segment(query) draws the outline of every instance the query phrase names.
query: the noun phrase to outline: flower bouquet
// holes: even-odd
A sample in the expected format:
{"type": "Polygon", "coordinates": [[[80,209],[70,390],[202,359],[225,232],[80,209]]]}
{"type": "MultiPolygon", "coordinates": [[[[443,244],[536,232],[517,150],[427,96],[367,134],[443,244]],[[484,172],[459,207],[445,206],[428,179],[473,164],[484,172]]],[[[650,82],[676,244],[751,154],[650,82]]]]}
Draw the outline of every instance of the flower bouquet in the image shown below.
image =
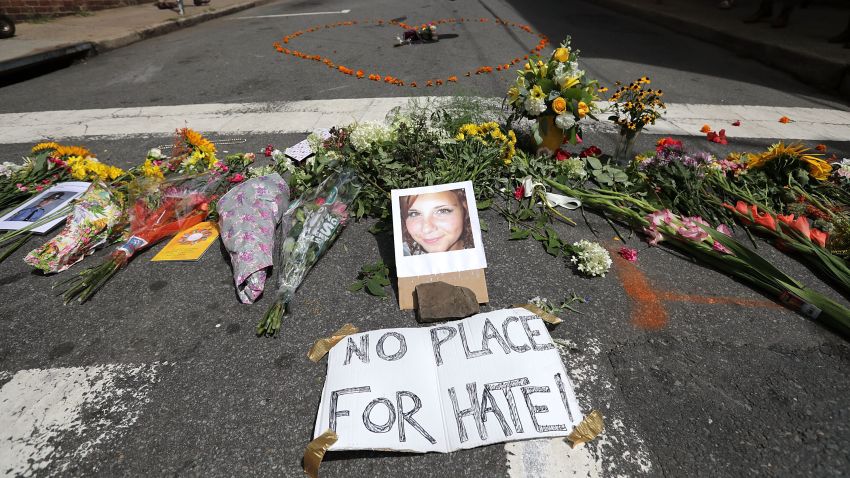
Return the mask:
{"type": "Polygon", "coordinates": [[[62,231],[45,244],[29,253],[24,259],[26,263],[47,273],[55,273],[62,272],[92,253],[98,248],[106,244],[109,239],[122,231],[124,225],[123,202],[120,194],[103,182],[96,182],[73,204],[73,212],[69,215],[65,226],[62,231]]]}
{"type": "Polygon", "coordinates": [[[619,126],[619,135],[614,154],[615,161],[622,165],[628,164],[633,158],[632,150],[638,133],[648,124],[653,124],[662,114],[661,110],[667,108],[662,99],[663,93],[661,89],[655,90],[644,87],[652,82],[646,75],[624,87],[617,81],[618,88],[610,98],[612,115],[608,118],[619,126]]]}
{"type": "Polygon", "coordinates": [[[217,208],[222,241],[230,256],[237,294],[242,303],[252,304],[263,292],[268,269],[273,265],[273,251],[275,229],[289,203],[289,190],[287,184],[279,174],[272,173],[268,175],[251,179],[236,186],[218,201],[217,208]]]}
{"type": "Polygon", "coordinates": [[[548,61],[535,54],[530,57],[522,70],[518,71],[518,77],[507,93],[507,100],[513,111],[512,118],[524,117],[537,122],[531,127],[537,145],[544,147],[554,154],[566,138],[571,144],[575,144],[580,140],[581,134],[579,121],[586,116],[596,119],[591,112],[596,108],[598,85],[597,80],[588,80],[583,70],[578,67],[578,50],[570,50],[570,41],[569,36],[552,54],[548,61]]]}
{"type": "Polygon", "coordinates": [[[207,217],[215,188],[222,182],[212,178],[210,174],[178,178],[162,182],[151,178],[140,178],[130,185],[131,195],[129,214],[129,239],[115,250],[102,264],[82,271],[79,275],[59,284],[68,286],[62,297],[66,304],[75,299],[82,303],[95,294],[112,276],[129,263],[136,253],[201,222],[207,217]]]}
{"type": "Polygon", "coordinates": [[[434,23],[422,24],[419,28],[414,27],[405,29],[402,36],[397,36],[397,46],[399,46],[416,42],[435,42],[439,41],[439,36],[437,32],[437,28],[434,23]]]}
{"type": "Polygon", "coordinates": [[[342,172],[331,174],[315,189],[307,192],[290,206],[283,219],[284,223],[281,229],[280,259],[278,269],[278,287],[275,300],[257,326],[257,335],[273,335],[280,329],[282,317],[295,292],[309,271],[338,236],[350,216],[348,209],[360,191],[361,186],[356,174],[349,169],[342,172]]]}

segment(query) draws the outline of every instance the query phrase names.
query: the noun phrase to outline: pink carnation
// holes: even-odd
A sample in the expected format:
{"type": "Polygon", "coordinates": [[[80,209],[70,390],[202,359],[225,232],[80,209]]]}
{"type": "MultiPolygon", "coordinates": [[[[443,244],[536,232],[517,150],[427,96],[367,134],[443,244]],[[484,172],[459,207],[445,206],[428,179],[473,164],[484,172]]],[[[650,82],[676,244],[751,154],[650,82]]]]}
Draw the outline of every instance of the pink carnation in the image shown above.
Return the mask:
{"type": "Polygon", "coordinates": [[[620,256],[630,262],[636,262],[638,254],[637,250],[632,248],[622,247],[618,252],[620,256]]]}

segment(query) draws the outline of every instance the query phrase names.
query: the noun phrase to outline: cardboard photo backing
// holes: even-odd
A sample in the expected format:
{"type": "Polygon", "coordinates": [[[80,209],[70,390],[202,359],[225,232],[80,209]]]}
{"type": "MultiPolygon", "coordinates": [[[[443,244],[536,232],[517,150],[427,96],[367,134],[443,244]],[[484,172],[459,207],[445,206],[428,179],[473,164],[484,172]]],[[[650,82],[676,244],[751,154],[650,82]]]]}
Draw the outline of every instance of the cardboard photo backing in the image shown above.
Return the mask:
{"type": "Polygon", "coordinates": [[[479,304],[489,302],[489,299],[484,269],[477,269],[464,271],[430,275],[426,276],[398,277],[399,306],[401,310],[409,310],[416,308],[415,289],[418,284],[442,281],[451,285],[467,287],[474,293],[479,304]]]}

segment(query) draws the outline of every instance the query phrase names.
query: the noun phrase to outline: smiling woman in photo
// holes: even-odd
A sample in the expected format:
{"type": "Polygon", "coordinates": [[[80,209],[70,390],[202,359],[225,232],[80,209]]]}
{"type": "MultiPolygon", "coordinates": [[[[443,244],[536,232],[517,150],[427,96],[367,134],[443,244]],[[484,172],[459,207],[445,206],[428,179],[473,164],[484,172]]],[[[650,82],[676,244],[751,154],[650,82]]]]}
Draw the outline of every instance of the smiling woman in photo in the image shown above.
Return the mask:
{"type": "Polygon", "coordinates": [[[466,194],[464,189],[454,189],[440,192],[400,197],[404,255],[407,256],[474,248],[466,194]]]}

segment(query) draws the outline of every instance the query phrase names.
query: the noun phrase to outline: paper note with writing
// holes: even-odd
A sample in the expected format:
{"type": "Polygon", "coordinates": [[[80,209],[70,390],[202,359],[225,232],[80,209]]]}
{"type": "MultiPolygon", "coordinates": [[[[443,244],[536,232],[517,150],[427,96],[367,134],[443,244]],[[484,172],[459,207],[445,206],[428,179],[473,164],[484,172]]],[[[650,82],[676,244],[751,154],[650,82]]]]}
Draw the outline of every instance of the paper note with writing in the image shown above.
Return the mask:
{"type": "Polygon", "coordinates": [[[336,344],[328,355],[328,371],[313,437],[329,429],[335,430],[339,438],[330,450],[378,449],[415,452],[447,452],[505,441],[568,435],[583,418],[561,359],[542,320],[525,309],[516,308],[490,312],[428,328],[384,329],[352,335],[336,344]]]}
{"type": "MultiPolygon", "coordinates": [[[[315,153],[312,149],[307,139],[305,139],[285,149],[284,153],[287,156],[298,162],[302,161],[315,153]]],[[[315,134],[324,139],[330,138],[329,130],[317,130],[315,134]]]]}
{"type": "Polygon", "coordinates": [[[167,245],[154,256],[152,261],[197,261],[218,237],[219,233],[215,223],[206,221],[208,222],[202,222],[186,230],[179,233],[169,241],[167,245]]]}

